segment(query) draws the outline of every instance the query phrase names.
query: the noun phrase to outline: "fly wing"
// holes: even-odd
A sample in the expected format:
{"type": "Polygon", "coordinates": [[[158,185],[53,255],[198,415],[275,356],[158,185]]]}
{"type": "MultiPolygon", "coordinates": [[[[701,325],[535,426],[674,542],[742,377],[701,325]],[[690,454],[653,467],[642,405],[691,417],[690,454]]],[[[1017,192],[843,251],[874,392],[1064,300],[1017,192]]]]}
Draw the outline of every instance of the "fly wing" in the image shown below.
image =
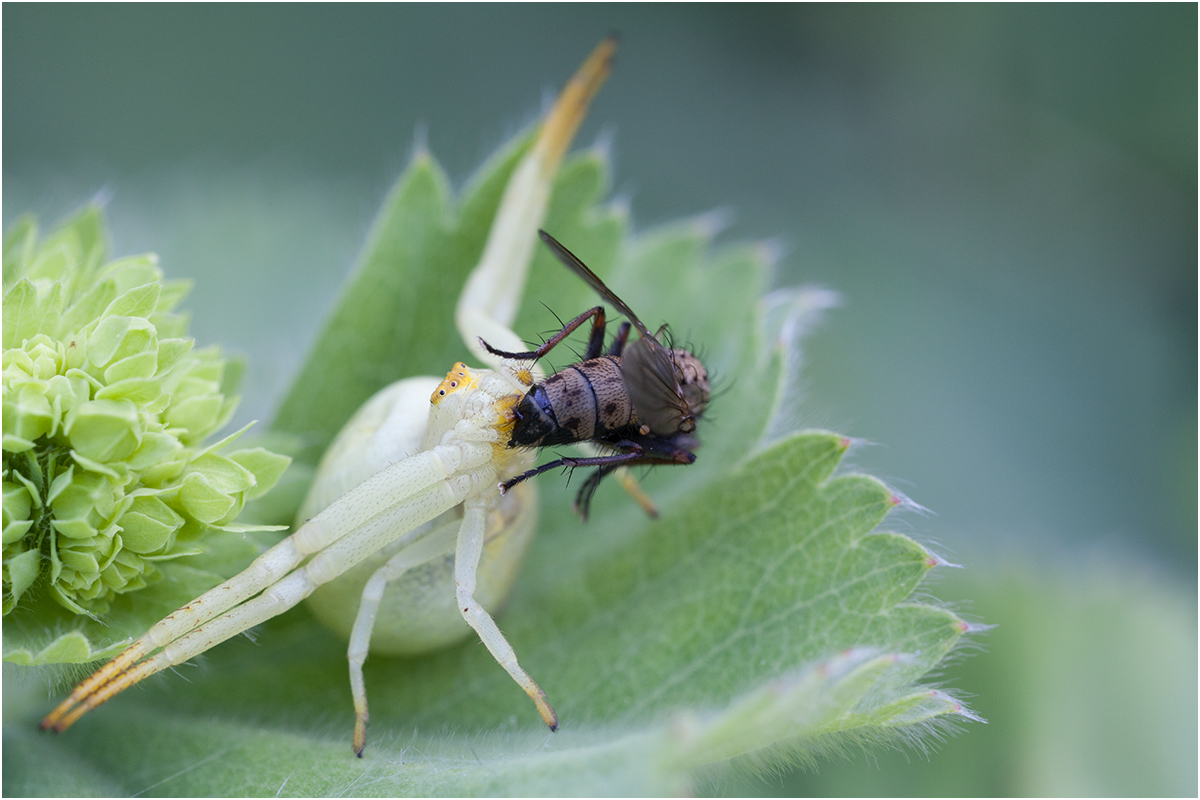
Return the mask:
{"type": "Polygon", "coordinates": [[[663,347],[653,337],[645,336],[626,347],[623,356],[622,377],[640,421],[649,426],[652,432],[661,436],[671,436],[684,432],[688,422],[693,430],[696,414],[685,399],[671,351],[663,347]]]}
{"type": "Polygon", "coordinates": [[[613,305],[618,311],[629,319],[643,336],[647,338],[652,338],[645,326],[625,303],[603,283],[599,277],[578,258],[546,231],[539,229],[538,233],[542,240],[561,262],[581,278],[603,298],[613,305]]]}
{"type": "Polygon", "coordinates": [[[559,260],[632,322],[642,337],[626,347],[623,354],[622,378],[641,422],[657,435],[667,437],[690,433],[695,427],[695,420],[702,408],[693,408],[685,397],[680,370],[670,349],[664,347],[624,302],[614,293],[578,258],[546,231],[539,229],[539,236],[559,260]]]}

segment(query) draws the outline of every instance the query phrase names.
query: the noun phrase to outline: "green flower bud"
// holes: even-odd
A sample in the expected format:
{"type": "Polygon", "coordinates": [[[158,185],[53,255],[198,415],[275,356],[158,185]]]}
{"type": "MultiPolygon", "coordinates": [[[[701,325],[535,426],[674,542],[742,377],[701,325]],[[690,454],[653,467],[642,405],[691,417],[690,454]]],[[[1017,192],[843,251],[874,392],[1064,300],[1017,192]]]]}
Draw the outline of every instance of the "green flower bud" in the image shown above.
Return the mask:
{"type": "Polygon", "coordinates": [[[110,477],[99,473],[83,471],[75,475],[75,468],[71,465],[64,474],[68,480],[50,503],[53,516],[52,526],[65,538],[83,541],[95,537],[100,529],[106,526],[116,511],[118,499],[117,494],[120,489],[110,477]]]}
{"type": "Polygon", "coordinates": [[[164,433],[147,433],[143,438],[141,445],[127,461],[130,468],[142,472],[145,485],[158,486],[165,485],[173,479],[181,475],[188,462],[189,452],[175,436],[164,433]]]}
{"type": "Polygon", "coordinates": [[[224,442],[203,449],[201,441],[228,421],[237,399],[228,393],[238,372],[226,373],[226,361],[215,347],[196,350],[186,331],[187,317],[174,311],[190,286],[184,281],[164,282],[155,256],[137,256],[104,263],[103,225],[97,209],[89,209],[39,243],[32,220],[19,221],[17,234],[6,237],[3,342],[3,613],[50,600],[76,613],[103,614],[114,595],[141,589],[161,576],[157,564],[197,553],[210,526],[231,524],[248,497],[267,491],[279,477],[289,460],[258,448],[225,455],[218,453],[224,442]]]}
{"type": "Polygon", "coordinates": [[[205,474],[198,472],[190,472],[185,476],[178,496],[184,508],[193,518],[209,524],[218,524],[235,511],[236,500],[217,486],[205,474]]]}
{"type": "Polygon", "coordinates": [[[150,352],[157,360],[157,336],[153,324],[146,318],[128,316],[111,316],[103,319],[89,337],[88,348],[88,359],[91,364],[102,369],[111,364],[127,357],[150,352]]]}
{"type": "Polygon", "coordinates": [[[32,448],[34,441],[49,432],[53,421],[53,415],[49,399],[34,386],[24,385],[5,393],[3,403],[3,430],[6,442],[5,448],[9,450],[7,442],[10,437],[15,441],[21,441],[21,450],[32,448]]]}
{"type": "Polygon", "coordinates": [[[37,550],[15,549],[11,555],[7,546],[4,551],[3,580],[6,590],[3,603],[3,613],[6,615],[22,596],[32,585],[41,571],[41,556],[37,550]]]}
{"type": "Polygon", "coordinates": [[[28,490],[24,485],[3,481],[3,545],[13,544],[21,541],[25,534],[33,524],[30,515],[32,507],[32,500],[28,490]]]}
{"type": "MultiPolygon", "coordinates": [[[[224,398],[215,393],[207,392],[171,402],[166,410],[165,419],[172,427],[199,432],[200,437],[215,429],[220,421],[224,398]]],[[[194,437],[180,438],[187,442],[195,441],[194,437]]]]}
{"type": "Polygon", "coordinates": [[[75,406],[67,416],[66,427],[73,448],[90,459],[102,462],[123,460],[133,453],[140,443],[142,431],[137,407],[131,400],[116,400],[98,399],[75,406]]]}
{"type": "Polygon", "coordinates": [[[176,531],[183,525],[184,519],[158,498],[151,496],[137,497],[120,519],[121,535],[124,547],[138,554],[153,554],[161,551],[171,542],[176,531]]]}

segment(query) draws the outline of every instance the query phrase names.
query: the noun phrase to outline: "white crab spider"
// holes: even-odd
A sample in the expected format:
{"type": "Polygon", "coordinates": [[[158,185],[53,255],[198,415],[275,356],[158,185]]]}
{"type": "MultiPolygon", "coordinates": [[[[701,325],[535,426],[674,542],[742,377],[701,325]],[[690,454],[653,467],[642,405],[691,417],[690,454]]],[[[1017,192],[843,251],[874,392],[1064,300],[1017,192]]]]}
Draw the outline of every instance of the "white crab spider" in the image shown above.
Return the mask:
{"type": "MultiPolygon", "coordinates": [[[[509,524],[491,524],[511,541],[505,552],[520,552],[532,531],[532,489],[510,493],[501,504],[498,483],[527,469],[533,454],[507,447],[515,404],[539,376],[527,361],[497,359],[477,344],[480,337],[509,352],[524,349],[511,329],[555,172],[593,96],[609,72],[615,41],[602,42],[571,80],[547,116],[535,144],[517,166],[503,196],[480,261],[467,282],[457,308],[456,324],[474,354],[494,369],[470,369],[460,361],[432,391],[431,401],[423,407],[405,401],[435,383],[437,379],[411,379],[388,388],[367,403],[347,428],[399,414],[410,442],[401,442],[399,453],[419,442],[419,451],[366,478],[329,503],[325,497],[309,497],[305,509],[320,510],[293,534],[262,554],[245,570],[159,621],[115,658],[86,679],[41,724],[61,732],[89,710],[150,675],[180,663],[295,606],[322,586],[370,558],[381,561],[365,584],[350,635],[348,658],[356,716],[353,749],[361,757],[368,715],[362,668],[385,585],[407,571],[452,552],[455,608],[504,669],[532,699],[546,725],[555,730],[558,719],[539,686],[518,664],[516,655],[477,595],[501,599],[511,583],[516,558],[501,558],[481,593],[477,575],[491,516],[510,516],[509,524]]],[[[343,453],[355,444],[348,439],[330,448],[343,453]]],[[[330,468],[351,484],[349,473],[330,468]]]]}

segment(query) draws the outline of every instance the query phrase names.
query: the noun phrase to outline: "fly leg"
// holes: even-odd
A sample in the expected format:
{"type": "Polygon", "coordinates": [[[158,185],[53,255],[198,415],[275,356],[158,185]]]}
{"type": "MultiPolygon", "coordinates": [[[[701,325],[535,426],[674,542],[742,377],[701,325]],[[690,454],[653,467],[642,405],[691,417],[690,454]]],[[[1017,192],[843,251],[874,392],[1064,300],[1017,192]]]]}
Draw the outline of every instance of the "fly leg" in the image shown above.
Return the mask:
{"type": "Polygon", "coordinates": [[[610,455],[591,457],[563,457],[529,470],[501,484],[499,488],[502,494],[521,482],[551,469],[559,467],[573,468],[595,466],[600,467],[598,473],[586,481],[576,500],[576,510],[586,519],[590,499],[601,479],[619,467],[666,464],[692,464],[696,457],[694,453],[682,447],[673,446],[670,439],[646,438],[645,444],[627,439],[603,444],[621,451],[610,455]]]}
{"type": "MultiPolygon", "coordinates": [[[[659,513],[653,502],[642,490],[628,468],[639,465],[674,464],[691,464],[695,458],[694,453],[681,450],[676,454],[665,456],[644,454],[619,461],[614,461],[600,465],[599,469],[585,480],[579,491],[573,504],[574,510],[586,521],[592,497],[603,478],[614,472],[623,489],[630,494],[648,516],[656,519],[659,513]]],[[[571,464],[566,462],[563,467],[587,466],[581,463],[571,464]]],[[[575,459],[577,463],[586,459],[575,459]]],[[[602,458],[615,458],[611,456],[602,458]]]]}
{"type": "Polygon", "coordinates": [[[627,494],[631,496],[648,517],[655,519],[659,516],[659,512],[653,501],[643,490],[627,464],[614,464],[600,467],[595,473],[590,474],[581,487],[573,503],[573,509],[586,522],[591,499],[603,479],[610,474],[615,474],[615,478],[627,494]]]}
{"type": "MultiPolygon", "coordinates": [[[[586,522],[591,499],[603,478],[621,468],[621,464],[611,464],[599,467],[594,473],[590,474],[581,487],[573,504],[573,508],[586,522]]],[[[632,485],[648,502],[648,500],[634,481],[632,485]]],[[[652,512],[648,512],[652,517],[657,516],[657,510],[651,505],[652,512]]]]}
{"type": "Polygon", "coordinates": [[[523,352],[508,352],[495,349],[480,337],[479,342],[490,354],[504,358],[520,360],[538,360],[561,342],[591,317],[593,321],[583,361],[598,357],[602,353],[605,328],[605,309],[600,305],[584,312],[569,322],[556,334],[535,350],[523,352]]]}
{"type": "Polygon", "coordinates": [[[616,335],[609,348],[608,355],[620,357],[623,353],[632,325],[628,322],[624,322],[619,327],[616,335]]]}

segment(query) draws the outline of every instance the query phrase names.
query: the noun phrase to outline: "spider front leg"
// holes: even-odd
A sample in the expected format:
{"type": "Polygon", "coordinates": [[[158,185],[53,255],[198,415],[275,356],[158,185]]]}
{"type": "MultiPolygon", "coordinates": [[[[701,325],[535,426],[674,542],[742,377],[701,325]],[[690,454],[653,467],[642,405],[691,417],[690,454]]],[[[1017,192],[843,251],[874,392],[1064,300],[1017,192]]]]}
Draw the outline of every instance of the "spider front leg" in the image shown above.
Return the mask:
{"type": "MultiPolygon", "coordinates": [[[[41,722],[42,729],[65,730],[86,712],[143,679],[186,660],[294,606],[318,586],[334,578],[385,545],[409,533],[494,480],[491,444],[452,441],[395,464],[357,486],[282,542],[261,555],[250,567],[157,623],[127,649],[79,685],[71,695],[41,722]]],[[[494,430],[481,436],[495,438],[494,430]]]]}
{"type": "Polygon", "coordinates": [[[514,352],[522,341],[510,328],[519,308],[539,228],[544,221],[555,174],[568,146],[584,117],[589,103],[611,70],[617,40],[611,37],[601,42],[568,83],[546,118],[541,131],[531,150],[514,171],[507,185],[479,263],[465,286],[456,309],[456,323],[468,347],[486,364],[495,365],[486,349],[479,346],[476,336],[514,352]]]}

